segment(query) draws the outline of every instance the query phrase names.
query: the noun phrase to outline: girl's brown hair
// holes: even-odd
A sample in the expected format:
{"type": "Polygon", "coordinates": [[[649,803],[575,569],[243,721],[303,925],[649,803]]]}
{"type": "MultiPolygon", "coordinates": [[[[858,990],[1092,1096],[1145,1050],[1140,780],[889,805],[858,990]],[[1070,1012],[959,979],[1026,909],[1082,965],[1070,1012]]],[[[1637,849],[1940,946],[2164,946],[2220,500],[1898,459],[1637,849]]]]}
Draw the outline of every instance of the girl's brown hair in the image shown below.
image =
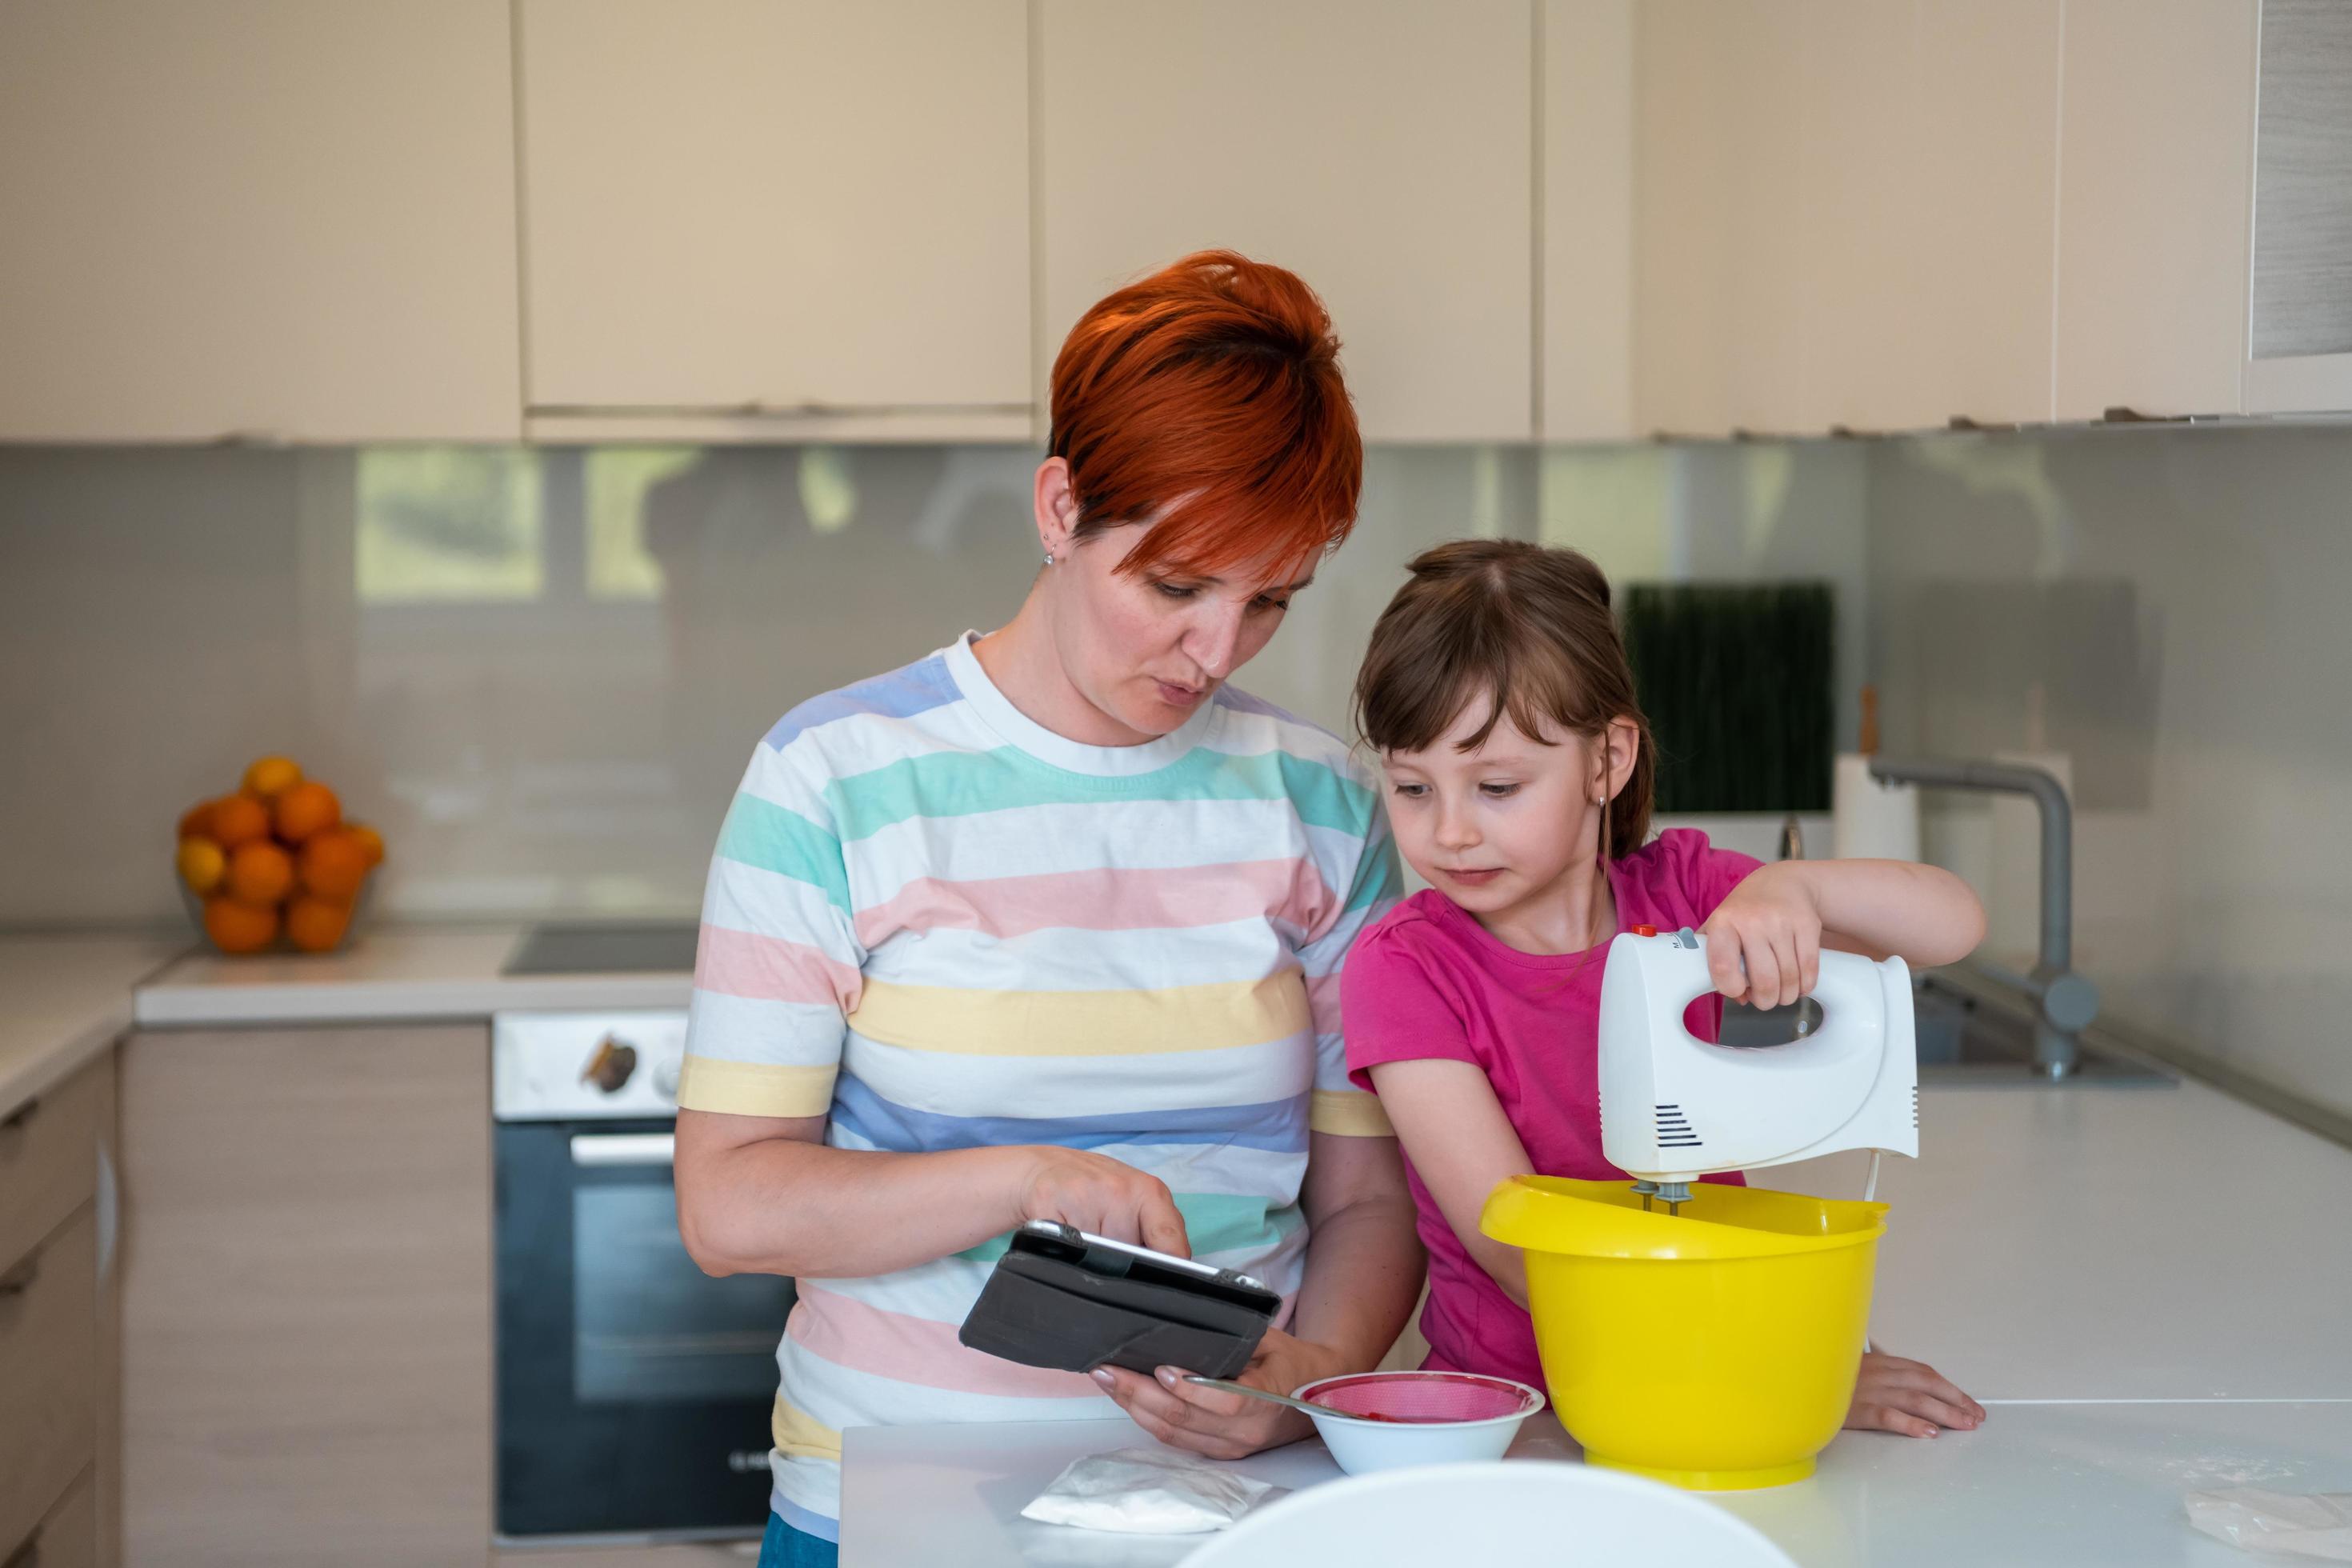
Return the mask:
{"type": "Polygon", "coordinates": [[[1420,752],[1439,741],[1474,701],[1491,704],[1480,729],[1459,746],[1465,751],[1483,743],[1506,711],[1522,732],[1538,741],[1563,731],[1598,740],[1614,719],[1629,719],[1639,731],[1633,771],[1607,808],[1606,854],[1615,859],[1638,849],[1647,837],[1654,793],[1654,747],[1611,604],[1610,584],[1596,564],[1579,552],[1506,540],[1465,539],[1421,553],[1377,623],[1353,692],[1357,727],[1366,741],[1381,752],[1420,752]]]}

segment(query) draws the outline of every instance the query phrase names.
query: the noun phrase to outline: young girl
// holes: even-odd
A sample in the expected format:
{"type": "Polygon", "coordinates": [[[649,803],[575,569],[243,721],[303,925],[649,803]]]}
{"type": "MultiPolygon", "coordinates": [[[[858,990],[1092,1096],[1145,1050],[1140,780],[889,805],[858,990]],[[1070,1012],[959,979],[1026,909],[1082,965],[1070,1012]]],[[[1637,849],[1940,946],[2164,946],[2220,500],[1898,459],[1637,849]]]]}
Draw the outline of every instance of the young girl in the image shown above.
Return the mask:
{"type": "MultiPolygon", "coordinates": [[[[1792,1002],[1814,986],[1822,946],[1905,957],[1916,966],[1955,962],[1982,938],[1983,912],[1965,883],[1937,868],[1893,861],[1759,861],[1710,847],[1701,832],[1673,829],[1648,842],[1654,759],[1601,574],[1584,555],[1509,541],[1462,540],[1423,553],[1378,623],[1355,690],[1359,727],[1386,764],[1389,817],[1403,857],[1429,884],[1360,937],[1344,968],[1342,1014],[1352,1079],[1377,1092],[1402,1141],[1431,1270],[1423,1325],[1433,1365],[1542,1384],[1520,1255],[1479,1232],[1481,1205],[1497,1183],[1520,1173],[1622,1180],[1601,1153],[1597,1068],[1599,1005],[1607,942],[1635,924],[1702,931],[1717,991],[1763,1008],[1792,1002]]],[[[1984,1408],[1926,1364],[1866,1352],[1847,1424],[1927,1437],[1982,1422],[1984,1408]]]]}

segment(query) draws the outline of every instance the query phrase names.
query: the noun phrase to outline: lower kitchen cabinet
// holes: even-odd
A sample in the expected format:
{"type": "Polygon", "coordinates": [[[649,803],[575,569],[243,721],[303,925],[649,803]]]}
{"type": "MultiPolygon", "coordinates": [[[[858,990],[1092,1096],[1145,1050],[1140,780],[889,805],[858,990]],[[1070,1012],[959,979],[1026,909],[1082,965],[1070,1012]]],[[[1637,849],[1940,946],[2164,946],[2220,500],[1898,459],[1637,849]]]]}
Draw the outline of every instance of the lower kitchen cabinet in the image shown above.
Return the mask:
{"type": "Polygon", "coordinates": [[[37,1097],[0,1109],[0,1563],[57,1568],[93,1568],[116,1562],[110,1523],[115,1473],[115,1321],[108,1256],[113,1247],[113,1203],[100,1178],[101,1162],[114,1137],[114,1061],[110,1052],[37,1097]]]}
{"type": "Polygon", "coordinates": [[[123,1231],[123,1559],[131,1565],[487,1563],[492,1505],[492,1208],[487,1028],[453,1026],[139,1033],[122,1047],[123,1231]]]}

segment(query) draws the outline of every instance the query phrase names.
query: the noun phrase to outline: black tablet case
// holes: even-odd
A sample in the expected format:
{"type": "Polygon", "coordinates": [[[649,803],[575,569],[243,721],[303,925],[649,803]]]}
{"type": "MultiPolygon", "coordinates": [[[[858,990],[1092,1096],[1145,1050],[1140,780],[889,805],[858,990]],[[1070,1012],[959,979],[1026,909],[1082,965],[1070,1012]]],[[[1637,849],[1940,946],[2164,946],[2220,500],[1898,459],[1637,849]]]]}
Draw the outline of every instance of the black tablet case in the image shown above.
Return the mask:
{"type": "Polygon", "coordinates": [[[1082,1373],[1108,1363],[1147,1373],[1170,1365],[1208,1377],[1230,1378],[1245,1369],[1280,1303],[1268,1294],[1262,1307],[1232,1298],[1253,1293],[1177,1276],[1151,1279],[1105,1272],[1057,1253],[1069,1248],[1017,1231],[959,1331],[961,1344],[1024,1365],[1082,1373]]]}

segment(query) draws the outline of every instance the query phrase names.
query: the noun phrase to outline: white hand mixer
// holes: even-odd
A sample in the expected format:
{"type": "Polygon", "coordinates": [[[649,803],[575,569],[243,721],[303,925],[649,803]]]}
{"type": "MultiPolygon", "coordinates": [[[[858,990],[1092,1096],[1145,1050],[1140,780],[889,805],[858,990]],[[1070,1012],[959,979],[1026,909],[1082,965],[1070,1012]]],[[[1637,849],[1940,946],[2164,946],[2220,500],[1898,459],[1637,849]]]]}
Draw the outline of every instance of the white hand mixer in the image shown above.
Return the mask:
{"type": "Polygon", "coordinates": [[[1749,1048],[1700,1041],[1684,1026],[1686,1007],[1713,990],[1705,940],[1687,928],[1666,935],[1640,927],[1612,939],[1605,963],[1600,1017],[1599,1079],[1604,1154],[1632,1177],[1647,1207],[1654,1196],[1675,1212],[1689,1196],[1689,1183],[1704,1174],[1766,1167],[1852,1149],[1917,1155],[1917,1075],[1911,984],[1906,962],[1823,951],[1812,998],[1823,1011],[1821,1026],[1785,1045],[1749,1048]]]}

